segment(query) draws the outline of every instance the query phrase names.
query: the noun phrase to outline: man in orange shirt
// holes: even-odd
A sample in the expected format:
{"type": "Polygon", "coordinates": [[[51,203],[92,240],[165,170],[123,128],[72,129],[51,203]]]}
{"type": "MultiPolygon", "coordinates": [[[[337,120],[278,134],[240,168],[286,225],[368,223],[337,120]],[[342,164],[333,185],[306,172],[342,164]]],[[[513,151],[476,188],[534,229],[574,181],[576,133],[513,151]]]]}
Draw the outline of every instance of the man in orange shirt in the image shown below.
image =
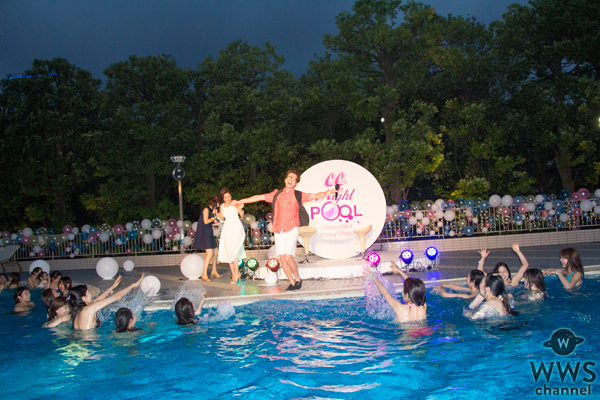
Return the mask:
{"type": "Polygon", "coordinates": [[[298,238],[298,229],[300,225],[299,208],[299,203],[303,203],[335,194],[336,190],[330,190],[313,194],[308,194],[294,190],[300,180],[300,176],[296,170],[291,170],[287,172],[285,180],[285,188],[261,195],[257,195],[237,201],[237,203],[247,204],[262,201],[274,203],[273,212],[273,230],[275,233],[275,240],[276,254],[280,256],[283,270],[290,283],[286,291],[296,290],[300,290],[302,282],[299,276],[298,266],[294,260],[298,238]]]}

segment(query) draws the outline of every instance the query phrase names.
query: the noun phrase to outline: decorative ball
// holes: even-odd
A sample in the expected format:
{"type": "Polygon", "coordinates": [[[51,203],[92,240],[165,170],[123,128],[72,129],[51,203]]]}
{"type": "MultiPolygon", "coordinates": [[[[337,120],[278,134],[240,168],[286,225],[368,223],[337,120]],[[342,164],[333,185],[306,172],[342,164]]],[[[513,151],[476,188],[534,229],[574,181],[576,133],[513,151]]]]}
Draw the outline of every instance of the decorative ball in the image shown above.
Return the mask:
{"type": "Polygon", "coordinates": [[[96,271],[99,276],[104,279],[111,279],[117,275],[119,267],[117,262],[114,258],[106,257],[99,260],[96,266],[96,271]]]}
{"type": "Polygon", "coordinates": [[[134,262],[130,260],[126,260],[123,264],[123,269],[126,271],[132,271],[134,268],[134,262]]]}
{"type": "Polygon", "coordinates": [[[273,285],[277,283],[278,278],[276,273],[269,271],[266,276],[265,279],[265,283],[268,285],[273,285]]]}
{"type": "Polygon", "coordinates": [[[152,226],[152,222],[149,219],[145,219],[141,221],[141,225],[143,229],[149,230],[152,226]]]}
{"type": "Polygon", "coordinates": [[[200,256],[196,254],[192,254],[185,257],[180,264],[180,268],[181,272],[184,276],[190,280],[194,280],[199,279],[203,272],[204,266],[204,259],[200,256]]]}
{"type": "Polygon", "coordinates": [[[161,285],[160,281],[157,277],[149,275],[149,276],[144,277],[140,285],[140,290],[148,296],[155,296],[160,291],[161,285]]]}
{"type": "Polygon", "coordinates": [[[149,244],[152,243],[153,239],[152,235],[150,234],[144,234],[142,238],[142,239],[145,244],[149,244]]]}
{"type": "MultiPolygon", "coordinates": [[[[32,262],[29,268],[29,271],[30,275],[34,268],[40,267],[44,272],[45,272],[49,274],[50,272],[50,266],[48,262],[44,260],[37,260],[33,262],[32,262]]],[[[39,251],[35,252],[38,253],[39,251]]]]}
{"type": "Polygon", "coordinates": [[[494,207],[498,207],[502,202],[502,198],[498,195],[495,194],[490,197],[489,202],[490,206],[496,208],[494,207]]]}
{"type": "Polygon", "coordinates": [[[183,238],[182,243],[183,245],[188,247],[191,246],[191,245],[193,241],[191,237],[187,236],[183,238]]]}

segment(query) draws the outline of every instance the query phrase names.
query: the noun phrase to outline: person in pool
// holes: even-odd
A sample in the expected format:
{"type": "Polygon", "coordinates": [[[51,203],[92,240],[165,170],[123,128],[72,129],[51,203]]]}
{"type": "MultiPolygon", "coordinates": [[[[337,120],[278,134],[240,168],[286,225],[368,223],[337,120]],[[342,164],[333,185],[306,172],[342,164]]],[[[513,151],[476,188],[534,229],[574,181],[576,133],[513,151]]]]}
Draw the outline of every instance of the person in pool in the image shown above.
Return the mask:
{"type": "Polygon", "coordinates": [[[63,296],[67,297],[71,288],[72,288],[72,281],[70,277],[66,276],[62,277],[59,282],[58,287],[63,296]]]}
{"type": "Polygon", "coordinates": [[[48,273],[42,270],[43,271],[38,274],[39,281],[38,285],[35,287],[38,289],[45,289],[50,287],[49,283],[50,279],[48,273]]]}
{"type": "Polygon", "coordinates": [[[49,310],[52,300],[60,295],[57,291],[50,288],[48,288],[43,291],[42,292],[41,297],[42,301],[46,307],[47,310],[49,310]]]}
{"type": "Polygon", "coordinates": [[[139,287],[144,276],[142,273],[141,278],[136,282],[109,297],[108,295],[112,290],[118,286],[121,280],[121,275],[116,279],[114,284],[101,295],[93,303],[91,295],[86,285],[80,285],[71,289],[67,298],[71,310],[73,326],[73,329],[82,330],[89,330],[99,327],[99,320],[97,317],[97,312],[109,305],[119,300],[135,287],[139,287]]]}
{"type": "Polygon", "coordinates": [[[479,292],[479,287],[482,280],[485,276],[485,274],[482,270],[474,269],[468,273],[466,280],[467,287],[453,284],[442,284],[436,287],[442,297],[447,298],[451,298],[458,297],[467,299],[476,296],[479,292]],[[450,289],[461,293],[456,293],[448,292],[447,289],[450,289]]]}
{"type": "Polygon", "coordinates": [[[66,298],[63,296],[57,296],[51,300],[49,307],[48,314],[48,320],[42,327],[46,328],[50,328],[55,327],[63,323],[68,323],[71,319],[69,308],[66,298]]]}
{"type": "Polygon", "coordinates": [[[532,268],[525,271],[524,276],[524,282],[525,286],[528,290],[527,297],[530,300],[542,300],[547,298],[544,276],[542,271],[536,268],[532,268]]]}
{"type": "MultiPolygon", "coordinates": [[[[518,285],[529,265],[527,260],[521,251],[518,243],[513,243],[512,248],[517,254],[522,264],[518,272],[513,276],[512,276],[509,268],[506,263],[502,262],[497,263],[494,267],[492,274],[499,274],[504,280],[505,286],[518,286],[518,285]]],[[[490,253],[484,248],[480,250],[481,258],[478,264],[478,269],[483,271],[484,264],[485,260],[490,253]]]]}
{"type": "Polygon", "coordinates": [[[190,300],[184,297],[179,300],[178,301],[175,306],[175,312],[177,319],[176,323],[180,325],[194,324],[198,323],[196,318],[201,312],[202,307],[205,301],[205,294],[204,292],[197,308],[194,305],[190,300]]]}
{"type": "Polygon", "coordinates": [[[509,297],[505,290],[504,278],[498,274],[490,274],[485,277],[480,284],[480,292],[475,298],[469,307],[469,310],[465,312],[465,316],[474,319],[479,319],[497,316],[518,315],[517,311],[513,310],[510,304],[509,297]]]}
{"type": "Polygon", "coordinates": [[[37,267],[32,270],[31,275],[27,280],[27,284],[30,289],[35,289],[40,284],[41,280],[40,275],[42,271],[41,267],[37,267]]]}
{"type": "Polygon", "coordinates": [[[562,265],[563,269],[551,269],[544,271],[544,276],[549,276],[553,275],[558,277],[563,285],[564,288],[569,289],[577,286],[581,286],[584,278],[584,270],[579,252],[573,248],[566,248],[560,251],[560,261],[562,265]]]}
{"type": "Polygon", "coordinates": [[[371,273],[366,277],[375,284],[384,298],[394,311],[396,316],[395,322],[414,322],[426,319],[427,313],[427,308],[425,290],[425,285],[421,279],[408,277],[404,272],[398,269],[404,280],[404,285],[402,294],[406,304],[404,304],[394,298],[380,281],[375,270],[371,267],[371,273]]]}
{"type": "Polygon", "coordinates": [[[135,327],[136,317],[134,313],[128,308],[122,307],[115,313],[115,318],[116,332],[135,332],[141,329],[135,327]]]}
{"type": "Polygon", "coordinates": [[[34,308],[34,304],[31,300],[31,295],[27,287],[21,286],[16,289],[14,295],[15,307],[14,305],[13,312],[16,313],[20,313],[28,311],[34,308]]]}
{"type": "Polygon", "coordinates": [[[51,272],[50,277],[50,287],[55,290],[59,290],[59,284],[62,277],[62,273],[60,271],[56,270],[51,272]]]}
{"type": "Polygon", "coordinates": [[[9,280],[7,283],[6,288],[9,289],[16,289],[21,286],[20,285],[20,274],[17,272],[11,272],[9,276],[9,280]]]}
{"type": "Polygon", "coordinates": [[[0,273],[0,293],[6,288],[8,287],[9,283],[9,279],[7,275],[2,273],[1,275],[0,273]]]}

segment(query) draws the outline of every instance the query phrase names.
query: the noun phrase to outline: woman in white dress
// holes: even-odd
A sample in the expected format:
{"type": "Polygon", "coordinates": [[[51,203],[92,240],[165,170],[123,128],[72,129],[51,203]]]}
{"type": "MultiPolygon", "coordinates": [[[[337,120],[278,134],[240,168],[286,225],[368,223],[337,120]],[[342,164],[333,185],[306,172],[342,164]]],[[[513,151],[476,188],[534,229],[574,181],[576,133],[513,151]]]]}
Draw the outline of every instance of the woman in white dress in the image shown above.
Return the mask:
{"type": "Polygon", "coordinates": [[[232,275],[231,284],[237,284],[240,280],[241,276],[239,272],[239,267],[238,262],[240,258],[245,258],[246,256],[244,248],[245,232],[239,217],[244,215],[243,209],[243,203],[234,207],[230,190],[226,189],[221,190],[221,194],[223,201],[221,205],[221,215],[226,219],[220,236],[218,260],[220,262],[228,263],[230,267],[232,275]]]}

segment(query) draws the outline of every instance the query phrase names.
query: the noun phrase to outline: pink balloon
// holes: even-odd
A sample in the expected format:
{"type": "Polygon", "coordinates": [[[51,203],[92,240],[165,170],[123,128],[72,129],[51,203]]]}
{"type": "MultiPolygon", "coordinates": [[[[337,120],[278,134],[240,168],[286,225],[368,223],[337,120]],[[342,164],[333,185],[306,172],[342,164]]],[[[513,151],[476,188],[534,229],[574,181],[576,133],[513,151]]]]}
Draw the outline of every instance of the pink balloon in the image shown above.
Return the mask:
{"type": "Polygon", "coordinates": [[[549,213],[549,211],[547,210],[542,210],[542,214],[543,216],[547,216],[549,213]]]}
{"type": "Polygon", "coordinates": [[[585,200],[589,198],[590,193],[587,189],[583,188],[582,188],[578,190],[578,192],[580,195],[582,200],[585,200]]]}
{"type": "Polygon", "coordinates": [[[174,233],[172,232],[168,232],[170,233],[167,233],[166,237],[170,240],[172,240],[174,236],[174,233]]]}
{"type": "Polygon", "coordinates": [[[30,236],[23,236],[21,240],[22,244],[26,245],[30,244],[30,236]]]}
{"type": "Polygon", "coordinates": [[[489,222],[486,222],[485,225],[486,228],[489,228],[493,225],[489,222]]]}
{"type": "Polygon", "coordinates": [[[261,234],[261,233],[260,229],[255,229],[252,231],[252,235],[255,236],[260,236],[261,234]]]}
{"type": "Polygon", "coordinates": [[[527,206],[523,204],[524,205],[519,206],[518,211],[522,214],[526,214],[527,212],[527,206]]]}
{"type": "Polygon", "coordinates": [[[124,227],[122,225],[118,224],[119,225],[115,225],[112,230],[117,235],[121,235],[124,231],[124,227]]]}
{"type": "Polygon", "coordinates": [[[450,199],[446,201],[450,205],[449,209],[452,209],[456,207],[456,204],[454,200],[450,199]]]}
{"type": "Polygon", "coordinates": [[[131,253],[131,249],[129,248],[127,248],[126,251],[127,253],[131,253]]]}
{"type": "Polygon", "coordinates": [[[575,201],[579,201],[581,200],[581,196],[579,192],[573,192],[571,195],[572,200],[575,201]]]}
{"type": "Polygon", "coordinates": [[[172,218],[167,221],[169,227],[177,227],[177,221],[174,219],[172,218]]]}
{"type": "Polygon", "coordinates": [[[412,215],[412,211],[410,210],[405,210],[403,214],[405,218],[410,218],[412,215]]]}
{"type": "Polygon", "coordinates": [[[510,215],[511,213],[511,209],[508,207],[504,207],[503,209],[502,207],[501,213],[506,216],[510,215]]]}
{"type": "Polygon", "coordinates": [[[63,233],[68,234],[72,232],[72,227],[69,225],[65,225],[63,228],[63,233]]]}
{"type": "Polygon", "coordinates": [[[266,214],[266,220],[268,221],[272,221],[273,219],[273,214],[274,213],[270,212],[266,214]]]}
{"type": "Polygon", "coordinates": [[[193,230],[189,230],[188,232],[188,236],[192,238],[196,237],[195,236],[195,231],[193,230]]]}
{"type": "Polygon", "coordinates": [[[43,250],[39,252],[38,251],[37,255],[39,258],[43,258],[45,256],[45,252],[43,250]]]}
{"type": "Polygon", "coordinates": [[[579,208],[574,208],[573,211],[573,215],[577,217],[581,216],[582,214],[582,210],[579,208]]]}
{"type": "Polygon", "coordinates": [[[3,231],[2,233],[2,237],[9,237],[11,235],[10,232],[6,231],[3,231]]]}
{"type": "Polygon", "coordinates": [[[471,222],[473,221],[473,217],[472,216],[468,216],[467,219],[470,223],[471,222]]]}
{"type": "Polygon", "coordinates": [[[94,243],[96,240],[96,236],[93,234],[89,234],[87,239],[89,243],[94,243]]]}
{"type": "Polygon", "coordinates": [[[435,217],[435,211],[431,210],[427,210],[426,212],[426,216],[431,219],[435,217]]]}

